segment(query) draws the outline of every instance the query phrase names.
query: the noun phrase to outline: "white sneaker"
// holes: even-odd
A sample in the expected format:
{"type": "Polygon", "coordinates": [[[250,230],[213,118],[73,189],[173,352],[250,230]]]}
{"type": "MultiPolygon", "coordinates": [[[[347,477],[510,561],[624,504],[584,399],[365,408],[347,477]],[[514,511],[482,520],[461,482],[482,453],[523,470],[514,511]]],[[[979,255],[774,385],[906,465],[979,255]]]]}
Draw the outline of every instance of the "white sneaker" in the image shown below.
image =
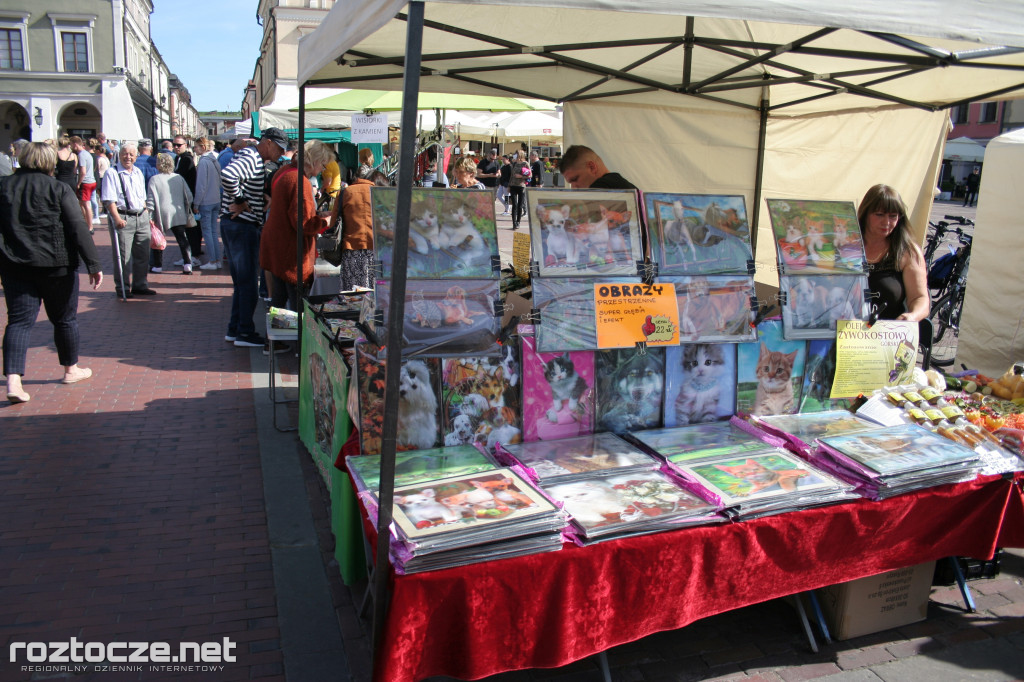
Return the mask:
{"type": "Polygon", "coordinates": [[[201,261],[197,258],[193,257],[191,260],[191,264],[193,267],[197,267],[201,266],[201,261]]]}
{"type": "Polygon", "coordinates": [[[183,273],[187,275],[191,275],[193,272],[192,265],[184,265],[183,268],[183,273]]]}
{"type": "Polygon", "coordinates": [[[218,270],[220,267],[219,263],[210,261],[210,262],[199,266],[199,270],[218,270]]]}
{"type": "Polygon", "coordinates": [[[161,273],[162,271],[162,267],[151,267],[150,270],[151,273],[161,273]]]}
{"type": "Polygon", "coordinates": [[[184,260],[183,259],[179,259],[172,264],[175,266],[181,266],[184,264],[184,260]]]}

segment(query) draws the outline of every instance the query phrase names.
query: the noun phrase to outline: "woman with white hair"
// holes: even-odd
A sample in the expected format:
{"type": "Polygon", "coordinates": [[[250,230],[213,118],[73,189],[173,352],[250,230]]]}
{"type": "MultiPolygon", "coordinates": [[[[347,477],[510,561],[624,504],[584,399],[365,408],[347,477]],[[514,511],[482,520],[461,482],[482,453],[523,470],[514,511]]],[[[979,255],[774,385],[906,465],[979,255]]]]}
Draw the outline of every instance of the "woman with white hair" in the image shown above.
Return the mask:
{"type": "Polygon", "coordinates": [[[296,249],[298,229],[297,220],[299,183],[301,182],[304,220],[302,227],[303,239],[303,275],[306,282],[312,280],[316,251],[316,236],[328,228],[327,218],[317,212],[310,178],[319,174],[334,156],[330,146],[320,141],[310,141],[304,146],[304,167],[299,174],[298,156],[277,171],[272,182],[270,206],[260,239],[260,266],[271,274],[271,305],[295,311],[298,307],[298,283],[296,249]]]}
{"type": "MultiPolygon", "coordinates": [[[[174,235],[182,254],[183,274],[191,275],[193,271],[191,248],[185,230],[192,212],[193,196],[182,176],[174,173],[174,159],[168,154],[157,154],[156,165],[159,173],[151,178],[148,185],[146,205],[152,220],[165,234],[169,231],[174,235]]],[[[163,251],[159,250],[151,250],[151,272],[161,272],[163,251]]]]}

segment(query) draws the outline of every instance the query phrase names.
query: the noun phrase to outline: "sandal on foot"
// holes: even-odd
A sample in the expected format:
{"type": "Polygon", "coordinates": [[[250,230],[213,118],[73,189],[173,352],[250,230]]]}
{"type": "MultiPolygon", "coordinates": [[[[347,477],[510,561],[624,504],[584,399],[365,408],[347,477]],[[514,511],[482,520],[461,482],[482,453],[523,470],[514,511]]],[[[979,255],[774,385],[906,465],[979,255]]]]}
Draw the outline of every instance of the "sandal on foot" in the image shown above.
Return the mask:
{"type": "Polygon", "coordinates": [[[66,384],[73,384],[90,378],[93,374],[91,369],[87,368],[80,368],[81,374],[69,378],[67,375],[61,380],[61,383],[66,384]]]}

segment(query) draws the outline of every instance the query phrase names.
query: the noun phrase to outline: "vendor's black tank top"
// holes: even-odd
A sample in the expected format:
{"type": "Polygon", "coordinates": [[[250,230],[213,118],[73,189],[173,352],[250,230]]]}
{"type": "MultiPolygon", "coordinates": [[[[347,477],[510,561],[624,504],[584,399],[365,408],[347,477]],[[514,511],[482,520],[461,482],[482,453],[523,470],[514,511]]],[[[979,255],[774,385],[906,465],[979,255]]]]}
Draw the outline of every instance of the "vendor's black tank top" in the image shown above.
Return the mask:
{"type": "Polygon", "coordinates": [[[58,156],[54,177],[57,180],[69,185],[72,189],[77,191],[77,160],[73,157],[67,160],[61,160],[58,156]]]}
{"type": "Polygon", "coordinates": [[[893,320],[906,311],[906,293],[903,282],[902,273],[896,267],[895,257],[891,254],[887,254],[883,259],[876,263],[868,263],[868,282],[869,290],[876,295],[871,301],[878,309],[878,319],[893,320]]]}

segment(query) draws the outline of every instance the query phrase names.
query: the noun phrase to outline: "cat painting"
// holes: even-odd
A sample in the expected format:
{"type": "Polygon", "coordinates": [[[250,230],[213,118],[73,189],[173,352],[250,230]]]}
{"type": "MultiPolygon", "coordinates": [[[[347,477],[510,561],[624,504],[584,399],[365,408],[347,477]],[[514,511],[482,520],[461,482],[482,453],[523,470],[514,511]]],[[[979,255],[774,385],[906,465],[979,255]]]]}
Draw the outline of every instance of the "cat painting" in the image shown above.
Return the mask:
{"type": "Polygon", "coordinates": [[[834,251],[831,246],[826,244],[824,220],[805,220],[806,234],[803,239],[803,244],[807,250],[808,254],[808,258],[812,263],[817,264],[824,262],[830,262],[834,260],[834,251]]]}
{"type": "Polygon", "coordinates": [[[719,405],[722,392],[732,386],[733,378],[728,375],[726,354],[727,350],[735,353],[735,347],[716,344],[689,344],[681,347],[682,353],[681,365],[683,376],[678,394],[673,405],[676,426],[714,421],[720,418],[719,405]]]}
{"type": "Polygon", "coordinates": [[[439,218],[435,202],[431,199],[424,199],[414,203],[411,210],[413,216],[409,224],[409,236],[412,246],[418,254],[428,255],[431,250],[438,250],[440,246],[439,218]]]}
{"type": "Polygon", "coordinates": [[[808,476],[810,472],[804,469],[773,470],[752,459],[747,459],[743,464],[735,465],[728,465],[718,464],[713,466],[720,471],[741,480],[750,486],[747,495],[770,491],[774,486],[786,492],[796,491],[799,479],[808,476]]]}
{"type": "Polygon", "coordinates": [[[474,225],[469,208],[459,197],[445,197],[443,204],[442,218],[438,234],[439,248],[444,250],[458,261],[460,267],[474,267],[489,264],[490,250],[481,233],[474,225]]]}
{"type": "Polygon", "coordinates": [[[757,387],[755,399],[751,414],[756,416],[765,415],[783,414],[792,412],[795,406],[795,399],[792,380],[794,365],[798,351],[787,353],[769,350],[763,341],[760,345],[760,353],[755,374],[757,378],[757,387]]]}
{"type": "Polygon", "coordinates": [[[547,361],[544,368],[544,377],[552,392],[552,404],[545,414],[552,423],[558,423],[558,414],[563,408],[567,408],[570,413],[577,413],[580,406],[580,400],[589,388],[585,380],[578,374],[568,351],[547,361]]]}

